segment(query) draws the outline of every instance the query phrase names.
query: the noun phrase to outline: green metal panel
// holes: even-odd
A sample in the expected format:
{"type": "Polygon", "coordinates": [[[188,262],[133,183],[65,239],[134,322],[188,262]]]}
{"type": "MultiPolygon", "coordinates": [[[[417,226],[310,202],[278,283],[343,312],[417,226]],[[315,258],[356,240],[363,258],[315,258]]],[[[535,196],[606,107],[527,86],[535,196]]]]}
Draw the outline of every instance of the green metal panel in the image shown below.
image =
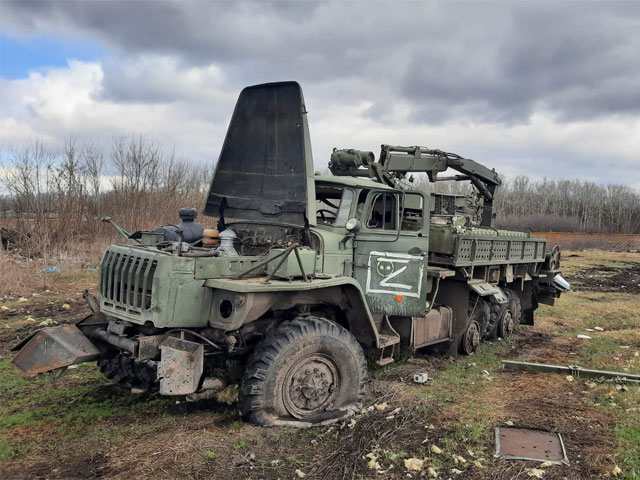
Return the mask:
{"type": "MultiPolygon", "coordinates": [[[[212,257],[194,258],[195,266],[195,278],[199,279],[218,278],[233,278],[257,264],[267,259],[267,256],[222,256],[220,257],[212,257]]],[[[249,275],[253,276],[264,275],[266,272],[266,266],[255,270],[249,275]]]]}
{"type": "Polygon", "coordinates": [[[101,262],[99,288],[101,294],[100,309],[106,314],[141,325],[150,322],[157,327],[200,327],[206,325],[207,312],[210,302],[209,298],[210,292],[203,288],[204,281],[194,279],[195,259],[173,255],[150,248],[140,246],[115,244],[108,247],[101,262]]]}
{"type": "Polygon", "coordinates": [[[263,278],[241,279],[237,280],[229,279],[210,279],[205,281],[204,286],[209,288],[220,289],[244,293],[253,292],[277,292],[306,291],[344,285],[352,286],[361,291],[360,285],[355,279],[342,276],[330,276],[327,278],[318,278],[314,279],[310,282],[306,282],[302,280],[273,280],[269,283],[265,283],[263,278]]]}
{"type": "MultiPolygon", "coordinates": [[[[423,196],[423,223],[421,231],[383,230],[367,228],[367,221],[372,209],[375,196],[381,190],[372,190],[369,194],[362,216],[363,230],[357,234],[354,263],[354,276],[360,284],[372,312],[400,316],[423,316],[426,312],[427,266],[426,256],[429,244],[429,199],[423,196]]],[[[396,192],[399,202],[403,192],[396,192]]],[[[396,226],[400,223],[399,211],[396,226]]]]}
{"type": "MultiPolygon", "coordinates": [[[[291,252],[276,271],[279,262],[275,260],[266,265],[266,272],[269,276],[273,273],[274,278],[295,278],[303,276],[295,252],[291,252]]],[[[315,272],[316,255],[316,251],[309,248],[303,247],[298,249],[301,263],[304,270],[304,274],[308,276],[315,272]]],[[[285,249],[276,248],[270,251],[271,256],[275,256],[279,253],[282,253],[285,249]]]]}
{"type": "Polygon", "coordinates": [[[319,225],[312,231],[322,238],[322,245],[318,257],[318,261],[316,265],[316,271],[332,275],[351,275],[353,259],[353,235],[346,231],[345,227],[335,227],[319,225]]]}

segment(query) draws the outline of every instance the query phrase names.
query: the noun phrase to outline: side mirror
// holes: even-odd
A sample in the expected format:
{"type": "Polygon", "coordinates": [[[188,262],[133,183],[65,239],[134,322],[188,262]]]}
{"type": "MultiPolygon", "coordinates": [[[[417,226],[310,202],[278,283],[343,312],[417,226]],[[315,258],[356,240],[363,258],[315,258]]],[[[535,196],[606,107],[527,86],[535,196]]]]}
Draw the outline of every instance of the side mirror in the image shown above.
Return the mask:
{"type": "Polygon", "coordinates": [[[346,222],[345,226],[347,231],[351,233],[356,233],[360,231],[361,229],[361,223],[359,219],[355,218],[351,218],[346,222]]]}

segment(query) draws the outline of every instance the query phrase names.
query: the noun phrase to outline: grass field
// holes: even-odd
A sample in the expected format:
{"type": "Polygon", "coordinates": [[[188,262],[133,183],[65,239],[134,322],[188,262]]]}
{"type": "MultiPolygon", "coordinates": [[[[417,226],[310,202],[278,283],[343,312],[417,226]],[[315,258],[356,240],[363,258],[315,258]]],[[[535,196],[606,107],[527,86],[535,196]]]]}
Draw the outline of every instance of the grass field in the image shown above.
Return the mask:
{"type": "Polygon", "coordinates": [[[81,364],[53,382],[48,377],[24,378],[10,365],[10,346],[45,321],[66,323],[89,314],[80,297],[81,288],[96,284],[96,273],[81,269],[50,275],[45,282],[25,280],[31,291],[0,298],[0,470],[2,478],[155,478],[233,479],[360,478],[490,478],[494,479],[529,478],[530,468],[539,467],[536,462],[508,461],[494,458],[493,432],[496,425],[507,424],[548,429],[562,433],[571,465],[542,468],[544,479],[584,479],[613,477],[615,466],[621,470],[618,478],[640,478],[640,386],[579,379],[570,380],[561,375],[504,371],[499,364],[503,358],[640,373],[640,254],[591,251],[565,252],[563,269],[575,290],[563,296],[554,307],[541,306],[534,327],[522,326],[512,339],[483,344],[475,355],[454,359],[432,356],[411,357],[382,368],[371,368],[368,398],[362,413],[334,426],[308,429],[260,428],[241,422],[236,406],[213,402],[185,403],[180,399],[133,393],[104,379],[93,364],[81,364]],[[425,371],[433,378],[425,386],[410,382],[413,373],[425,371]],[[422,459],[422,471],[407,471],[404,460],[422,459]],[[580,333],[593,337],[589,340],[575,338],[580,333]]]}

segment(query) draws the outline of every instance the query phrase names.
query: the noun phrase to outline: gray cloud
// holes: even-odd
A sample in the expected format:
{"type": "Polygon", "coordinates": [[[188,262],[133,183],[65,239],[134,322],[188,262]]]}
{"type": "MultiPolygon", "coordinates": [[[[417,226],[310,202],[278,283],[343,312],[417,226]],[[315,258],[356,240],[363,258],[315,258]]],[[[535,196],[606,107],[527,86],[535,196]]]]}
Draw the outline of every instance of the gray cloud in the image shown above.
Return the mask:
{"type": "MultiPolygon", "coordinates": [[[[543,110],[563,119],[587,119],[600,116],[634,114],[640,110],[640,91],[632,85],[640,79],[640,62],[636,61],[640,45],[640,3],[550,3],[490,3],[472,4],[408,3],[222,2],[54,2],[8,1],[3,5],[9,22],[31,31],[49,28],[81,32],[117,49],[118,56],[172,55],[185,65],[224,65],[227,83],[234,86],[293,77],[306,84],[319,84],[357,77],[368,95],[359,101],[408,102],[413,120],[433,124],[455,118],[479,122],[525,123],[534,112],[543,110]]],[[[127,101],[140,93],[114,70],[106,72],[105,95],[127,101]]],[[[140,100],[161,101],[181,94],[163,89],[142,94],[140,100]]],[[[371,112],[385,109],[384,105],[371,108],[371,112]]]]}
{"type": "MultiPolygon", "coordinates": [[[[580,122],[596,125],[583,130],[593,136],[608,135],[606,124],[612,119],[637,120],[640,109],[640,3],[624,2],[464,2],[207,2],[203,1],[115,2],[2,0],[0,24],[13,32],[72,36],[90,39],[106,47],[107,59],[101,59],[103,78],[94,100],[125,105],[161,105],[178,110],[183,118],[195,117],[203,131],[209,123],[223,131],[238,92],[244,85],[286,79],[299,80],[305,89],[314,144],[319,146],[318,164],[323,166],[331,145],[378,149],[381,142],[431,142],[430,134],[439,136],[433,146],[457,151],[501,168],[544,175],[593,176],[608,168],[607,179],[631,178],[640,184],[638,170],[627,152],[611,154],[618,160],[614,169],[612,160],[563,142],[581,140],[569,127],[561,135],[535,118],[539,113],[564,126],[580,122]],[[519,133],[517,138],[485,140],[487,130],[476,128],[485,124],[504,132],[534,124],[531,141],[519,133]],[[469,136],[465,141],[448,133],[442,126],[455,124],[469,136]],[[336,139],[321,139],[314,129],[314,125],[336,139]],[[392,136],[375,139],[367,128],[392,136]],[[345,126],[342,131],[334,125],[336,120],[345,126]]],[[[616,142],[624,137],[624,125],[617,123],[616,142]]]]}
{"type": "Polygon", "coordinates": [[[549,4],[511,4],[506,16],[501,8],[500,21],[483,22],[461,31],[456,42],[446,42],[442,49],[436,48],[416,53],[404,75],[402,85],[404,95],[416,103],[415,118],[429,122],[457,117],[465,117],[482,122],[500,122],[509,123],[526,122],[534,111],[544,110],[565,120],[586,120],[603,115],[637,113],[640,109],[640,95],[630,85],[640,79],[640,63],[635,60],[639,48],[638,35],[640,29],[640,4],[617,5],[611,10],[606,6],[591,3],[549,4]]]}

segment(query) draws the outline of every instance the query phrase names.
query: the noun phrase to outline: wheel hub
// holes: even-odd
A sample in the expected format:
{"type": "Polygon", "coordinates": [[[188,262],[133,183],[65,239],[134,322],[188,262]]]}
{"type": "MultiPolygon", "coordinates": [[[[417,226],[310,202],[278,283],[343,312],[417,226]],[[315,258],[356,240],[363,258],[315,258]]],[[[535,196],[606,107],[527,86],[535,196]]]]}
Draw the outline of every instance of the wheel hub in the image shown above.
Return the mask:
{"type": "Polygon", "coordinates": [[[476,321],[470,323],[465,334],[465,341],[464,345],[465,353],[470,354],[476,350],[480,343],[480,334],[479,327],[476,321]]]}
{"type": "Polygon", "coordinates": [[[508,338],[513,333],[514,327],[514,321],[513,316],[510,310],[506,310],[503,315],[501,322],[501,330],[502,330],[501,334],[502,338],[508,338]]]}
{"type": "Polygon", "coordinates": [[[328,408],[333,404],[340,385],[340,379],[337,366],[330,357],[320,354],[311,354],[304,358],[290,369],[285,379],[284,402],[287,409],[294,417],[301,418],[317,413],[328,408]]]}

